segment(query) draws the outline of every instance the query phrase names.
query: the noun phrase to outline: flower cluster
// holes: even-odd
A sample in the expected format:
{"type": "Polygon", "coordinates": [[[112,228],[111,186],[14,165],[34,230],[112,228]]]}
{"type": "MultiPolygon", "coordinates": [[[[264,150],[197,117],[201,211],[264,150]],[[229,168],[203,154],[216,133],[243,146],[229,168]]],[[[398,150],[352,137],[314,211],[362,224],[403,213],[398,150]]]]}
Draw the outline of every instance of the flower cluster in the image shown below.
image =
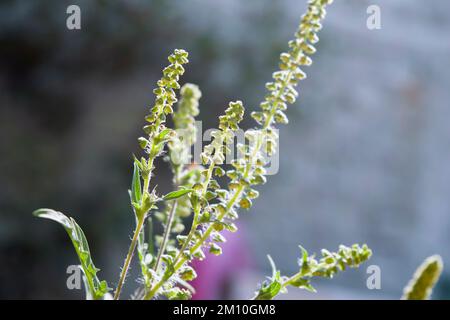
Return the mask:
{"type": "Polygon", "coordinates": [[[191,159],[190,156],[190,148],[195,143],[197,131],[195,125],[195,118],[199,113],[199,100],[202,94],[197,85],[188,83],[183,85],[180,91],[180,95],[181,97],[176,111],[173,115],[174,128],[177,132],[177,136],[169,144],[170,161],[173,167],[179,167],[184,164],[188,164],[191,159]]]}
{"type": "Polygon", "coordinates": [[[302,16],[299,29],[295,34],[295,39],[289,42],[290,50],[280,56],[280,70],[273,74],[273,82],[269,82],[266,86],[268,93],[261,105],[261,111],[253,112],[252,116],[261,127],[247,131],[245,135],[247,144],[238,144],[237,148],[242,156],[232,161],[230,170],[226,171],[220,167],[224,162],[227,151],[227,146],[234,138],[233,132],[239,128],[238,124],[242,120],[244,111],[241,102],[231,103],[225,114],[220,117],[219,129],[212,133],[213,141],[205,147],[201,156],[203,164],[209,167],[201,172],[204,178],[203,182],[193,186],[194,191],[190,195],[190,202],[194,215],[191,229],[187,236],[178,236],[177,238],[181,246],[175,256],[169,258],[162,278],[145,297],[150,298],[161,292],[161,288],[166,281],[172,277],[176,279],[179,268],[185,268],[193,258],[204,259],[203,247],[207,246],[212,254],[221,254],[222,250],[219,244],[226,240],[221,233],[222,230],[237,231],[236,226],[232,221],[238,218],[237,208],[249,209],[252,205],[252,200],[258,197],[258,191],[252,187],[266,182],[266,156],[275,153],[278,137],[273,124],[278,123],[288,123],[287,117],[284,112],[287,108],[287,104],[293,104],[298,94],[294,87],[302,79],[306,77],[300,67],[310,65],[312,61],[310,57],[315,51],[313,44],[318,41],[317,33],[321,28],[321,21],[325,16],[325,8],[332,0],[310,0],[306,14],[302,16]],[[221,188],[217,181],[212,178],[213,174],[219,177],[226,175],[229,180],[227,189],[221,188]]]}
{"type": "Polygon", "coordinates": [[[225,112],[225,114],[219,117],[219,130],[214,130],[212,133],[212,141],[209,145],[205,146],[203,153],[201,155],[202,161],[205,165],[213,163],[213,164],[220,165],[224,163],[226,154],[228,150],[226,146],[233,142],[234,132],[239,129],[239,124],[242,120],[244,115],[244,108],[241,101],[237,101],[235,102],[230,102],[228,107],[225,112]]]}
{"type": "MultiPolygon", "coordinates": [[[[204,259],[203,251],[199,244],[203,245],[210,236],[203,233],[209,227],[217,224],[223,229],[223,224],[219,224],[217,218],[225,209],[224,204],[226,200],[226,191],[221,189],[217,181],[213,176],[223,176],[225,172],[219,165],[223,164],[229,144],[233,142],[234,135],[244,114],[244,108],[241,101],[231,102],[223,115],[219,119],[219,129],[212,133],[213,138],[210,144],[205,147],[202,154],[203,164],[208,167],[200,170],[201,180],[192,186],[193,191],[189,194],[189,207],[185,206],[184,209],[192,210],[194,214],[190,232],[186,235],[178,235],[177,238],[180,248],[171,250],[162,256],[165,266],[162,278],[145,297],[151,297],[158,292],[170,298],[189,297],[189,292],[174,286],[167,285],[165,281],[170,278],[186,281],[193,280],[196,276],[196,272],[187,264],[195,258],[204,259]]],[[[226,240],[220,233],[216,232],[211,235],[211,240],[208,244],[210,253],[221,254],[221,249],[217,243],[223,242],[226,240]]],[[[236,228],[230,224],[229,228],[236,228]]]]}
{"type": "Polygon", "coordinates": [[[302,257],[299,261],[300,270],[297,277],[289,280],[288,284],[293,285],[299,279],[307,280],[313,277],[321,277],[332,278],[339,271],[345,271],[346,267],[355,268],[370,258],[372,251],[365,244],[361,246],[355,244],[349,248],[341,244],[337,252],[331,252],[325,249],[322,249],[322,257],[318,262],[313,256],[309,256],[306,250],[302,248],[302,257]]]}
{"type": "MultiPolygon", "coordinates": [[[[169,161],[173,172],[173,183],[176,188],[180,187],[183,190],[190,190],[192,186],[201,181],[200,168],[194,165],[188,165],[191,159],[190,150],[196,139],[195,116],[199,115],[199,100],[201,96],[201,92],[197,85],[186,83],[180,90],[180,98],[177,109],[172,116],[176,133],[168,144],[169,154],[166,159],[169,161]]],[[[181,233],[185,229],[182,219],[190,216],[192,210],[189,199],[186,195],[177,198],[177,199],[166,204],[163,212],[155,212],[155,215],[164,227],[164,232],[162,236],[156,236],[155,239],[159,249],[153,268],[157,272],[163,259],[167,260],[166,251],[175,255],[177,251],[175,241],[170,238],[171,234],[181,233]]],[[[174,292],[170,290],[166,292],[168,296],[174,297],[174,292]]]]}
{"type": "Polygon", "coordinates": [[[340,271],[344,271],[347,267],[356,268],[362,263],[369,259],[372,254],[371,250],[366,245],[360,246],[355,243],[352,247],[340,246],[338,252],[331,252],[325,249],[322,250],[322,258],[318,261],[313,256],[309,256],[307,251],[302,247],[302,257],[299,261],[299,272],[290,277],[281,276],[280,271],[276,269],[272,259],[268,256],[272,266],[272,276],[261,284],[259,289],[256,293],[255,300],[270,300],[280,293],[285,293],[288,286],[305,289],[309,291],[315,292],[314,287],[310,284],[312,278],[319,277],[331,278],[340,271]]]}
{"type": "MultiPolygon", "coordinates": [[[[180,98],[177,109],[172,116],[176,134],[168,144],[169,154],[167,159],[170,163],[173,173],[173,182],[175,186],[189,189],[196,183],[200,181],[200,168],[194,165],[190,165],[191,157],[191,148],[196,140],[197,129],[195,125],[195,118],[199,113],[199,100],[201,97],[201,92],[197,85],[188,83],[181,87],[180,94],[180,98]]],[[[184,196],[177,199],[177,201],[165,206],[165,212],[155,214],[165,226],[169,220],[173,220],[170,228],[170,232],[175,233],[181,233],[184,229],[184,225],[180,218],[187,218],[191,213],[191,209],[188,196],[184,196]],[[171,219],[170,214],[173,209],[175,216],[171,219]]]]}
{"type": "Polygon", "coordinates": [[[154,158],[161,154],[165,144],[168,140],[166,138],[169,132],[165,125],[166,116],[173,113],[173,106],[177,101],[175,90],[180,88],[179,82],[179,78],[185,71],[183,64],[188,63],[188,53],[183,50],[176,49],[173,54],[170,55],[168,59],[170,63],[163,71],[163,76],[157,83],[157,88],[152,91],[156,96],[155,103],[150,112],[145,118],[148,124],[144,126],[143,130],[148,136],[147,138],[143,137],[139,138],[139,142],[142,148],[145,149],[149,156],[149,160],[154,158]]]}

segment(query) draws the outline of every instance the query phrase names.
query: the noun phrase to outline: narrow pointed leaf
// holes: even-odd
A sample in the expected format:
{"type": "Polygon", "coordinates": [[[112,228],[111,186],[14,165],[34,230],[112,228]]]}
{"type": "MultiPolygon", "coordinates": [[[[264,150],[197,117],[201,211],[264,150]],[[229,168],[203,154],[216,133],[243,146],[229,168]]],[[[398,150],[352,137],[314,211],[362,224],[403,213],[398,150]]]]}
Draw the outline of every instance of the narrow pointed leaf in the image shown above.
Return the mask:
{"type": "Polygon", "coordinates": [[[141,180],[140,173],[139,165],[138,165],[135,160],[134,165],[134,167],[132,183],[131,190],[131,198],[133,203],[137,203],[138,204],[141,202],[142,196],[141,180]]]}
{"type": "Polygon", "coordinates": [[[166,201],[176,199],[185,195],[193,191],[193,189],[179,189],[181,190],[174,191],[169,193],[165,195],[164,195],[162,199],[166,201]]]}

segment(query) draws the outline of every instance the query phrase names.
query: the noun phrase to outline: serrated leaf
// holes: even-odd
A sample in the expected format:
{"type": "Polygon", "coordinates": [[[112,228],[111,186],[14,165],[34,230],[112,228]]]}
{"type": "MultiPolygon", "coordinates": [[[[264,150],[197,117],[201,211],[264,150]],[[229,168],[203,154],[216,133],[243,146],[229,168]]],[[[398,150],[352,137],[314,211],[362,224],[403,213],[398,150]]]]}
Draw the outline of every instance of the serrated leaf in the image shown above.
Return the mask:
{"type": "Polygon", "coordinates": [[[193,191],[193,189],[179,189],[181,190],[173,191],[171,192],[165,195],[164,195],[162,199],[166,201],[176,199],[185,195],[193,191]]]}
{"type": "Polygon", "coordinates": [[[83,273],[84,272],[86,289],[89,294],[87,296],[89,296],[96,300],[103,298],[106,293],[110,290],[107,285],[106,281],[100,281],[96,274],[100,269],[96,268],[92,260],[88,243],[83,231],[74,219],[66,216],[62,213],[51,209],[40,209],[33,212],[34,216],[51,220],[57,222],[63,226],[68,234],[71,240],[79,259],[83,273]]]}

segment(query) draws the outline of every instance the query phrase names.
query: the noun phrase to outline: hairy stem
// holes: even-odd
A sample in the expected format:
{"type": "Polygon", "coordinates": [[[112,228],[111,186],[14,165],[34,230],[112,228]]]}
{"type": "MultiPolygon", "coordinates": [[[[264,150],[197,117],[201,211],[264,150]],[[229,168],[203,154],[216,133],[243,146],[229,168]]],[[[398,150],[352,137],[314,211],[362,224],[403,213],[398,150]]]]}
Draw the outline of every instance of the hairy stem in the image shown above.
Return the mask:
{"type": "MultiPolygon", "coordinates": [[[[116,291],[114,295],[114,300],[118,300],[129,269],[130,264],[132,260],[137,244],[140,232],[141,232],[147,215],[147,212],[140,217],[137,218],[136,228],[135,228],[133,237],[123,266],[121,272],[119,279],[118,285],[116,291]]],[[[143,188],[144,192],[148,192],[148,190],[150,185],[151,171],[147,175],[142,178],[144,183],[143,188]]],[[[153,168],[154,157],[148,160],[149,168],[153,168]]]]}
{"type": "Polygon", "coordinates": [[[137,243],[139,235],[142,229],[145,219],[145,217],[143,217],[138,220],[130,246],[123,266],[118,284],[117,288],[114,295],[114,300],[118,300],[127,274],[137,243]]]}

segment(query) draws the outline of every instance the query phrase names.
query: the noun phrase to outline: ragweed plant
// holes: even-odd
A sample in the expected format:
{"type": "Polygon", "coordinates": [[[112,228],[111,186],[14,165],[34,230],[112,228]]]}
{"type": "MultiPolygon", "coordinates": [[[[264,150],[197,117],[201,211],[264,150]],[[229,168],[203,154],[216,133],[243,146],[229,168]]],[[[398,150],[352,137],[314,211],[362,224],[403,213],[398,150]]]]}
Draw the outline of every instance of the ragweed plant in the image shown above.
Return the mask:
{"type": "MultiPolygon", "coordinates": [[[[236,232],[237,228],[234,222],[239,216],[239,209],[249,210],[259,194],[255,187],[266,182],[267,157],[276,152],[278,137],[275,125],[289,123],[285,112],[288,105],[294,103],[298,95],[295,88],[299,81],[307,77],[301,68],[311,65],[319,30],[326,13],[325,8],[333,0],[310,0],[294,39],[289,42],[289,50],[280,55],[279,70],[273,73],[273,80],[266,84],[267,93],[258,111],[250,113],[257,126],[245,132],[245,143],[238,143],[237,148],[240,156],[232,160],[229,168],[224,162],[246,112],[242,101],[230,102],[224,114],[219,117],[218,129],[212,132],[212,140],[201,152],[201,165],[191,164],[190,149],[195,141],[196,133],[194,123],[199,111],[200,89],[194,84],[185,84],[180,91],[180,100],[176,99],[180,86],[179,81],[185,70],[183,66],[188,62],[188,52],[176,49],[168,58],[170,64],[164,70],[155,90],[155,102],[145,119],[144,134],[138,141],[144,152],[144,156],[134,159],[132,182],[129,193],[136,224],[130,246],[124,262],[114,294],[114,299],[119,299],[133,256],[136,250],[141,270],[141,287],[133,294],[135,299],[151,299],[162,296],[172,299],[185,299],[190,297],[192,290],[188,282],[196,278],[196,273],[191,264],[194,259],[205,259],[205,250],[217,256],[222,253],[221,243],[226,241],[224,231],[236,232]],[[170,163],[173,174],[173,191],[163,196],[159,196],[152,181],[155,159],[163,156],[170,163]],[[157,253],[149,249],[155,247],[145,234],[145,223],[151,226],[154,217],[164,225],[163,235],[156,237],[157,253]],[[183,219],[189,216],[193,219],[190,228],[184,233],[183,219]],[[172,117],[175,128],[167,128],[166,117],[172,117]],[[221,185],[218,178],[226,183],[221,185]]],[[[365,246],[354,245],[350,248],[341,246],[336,254],[323,249],[322,258],[318,261],[303,250],[299,272],[290,277],[281,276],[273,264],[273,276],[261,284],[254,299],[271,299],[290,286],[312,290],[311,280],[315,277],[330,277],[348,267],[356,267],[370,257],[371,251],[365,246]]],[[[89,298],[103,299],[110,290],[105,281],[98,280],[85,237],[72,218],[67,218],[61,213],[48,209],[42,209],[35,212],[37,216],[52,219],[62,224],[68,231],[80,259],[89,298]]]]}

